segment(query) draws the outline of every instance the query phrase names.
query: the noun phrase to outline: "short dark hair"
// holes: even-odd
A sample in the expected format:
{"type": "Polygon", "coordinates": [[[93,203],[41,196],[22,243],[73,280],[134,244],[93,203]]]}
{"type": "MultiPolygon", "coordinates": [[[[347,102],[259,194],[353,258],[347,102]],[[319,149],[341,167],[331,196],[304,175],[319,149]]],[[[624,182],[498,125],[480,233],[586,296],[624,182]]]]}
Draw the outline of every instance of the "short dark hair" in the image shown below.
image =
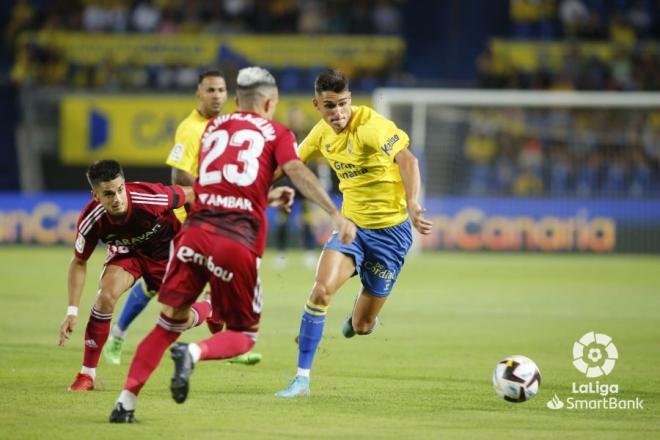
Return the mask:
{"type": "Polygon", "coordinates": [[[92,164],[88,169],[86,173],[87,180],[92,188],[102,182],[112,181],[118,177],[124,177],[123,169],[120,164],[114,160],[100,160],[92,164]]]}
{"type": "Polygon", "coordinates": [[[341,71],[334,69],[327,69],[318,75],[315,80],[315,90],[317,94],[327,91],[331,91],[335,93],[340,93],[346,91],[348,88],[349,83],[347,78],[341,71]]]}
{"type": "Polygon", "coordinates": [[[225,79],[224,73],[221,70],[217,69],[213,69],[209,70],[206,70],[201,72],[198,77],[198,85],[201,84],[204,79],[208,77],[219,77],[223,79],[225,79]]]}
{"type": "Polygon", "coordinates": [[[214,70],[205,70],[201,73],[200,73],[198,78],[197,79],[197,85],[200,85],[204,79],[205,78],[209,78],[207,77],[214,76],[220,78],[225,79],[225,74],[221,72],[223,71],[216,69],[212,69],[214,70]]]}

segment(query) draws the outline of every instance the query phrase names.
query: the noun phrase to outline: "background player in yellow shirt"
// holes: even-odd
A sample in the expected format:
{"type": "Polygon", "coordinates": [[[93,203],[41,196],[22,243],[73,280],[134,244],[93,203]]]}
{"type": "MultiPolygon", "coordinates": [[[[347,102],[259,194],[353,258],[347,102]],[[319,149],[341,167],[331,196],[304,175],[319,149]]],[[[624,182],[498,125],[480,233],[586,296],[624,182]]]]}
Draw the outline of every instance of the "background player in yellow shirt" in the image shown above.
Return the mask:
{"type": "MultiPolygon", "coordinates": [[[[192,186],[197,176],[199,151],[201,137],[209,120],[220,114],[227,99],[227,90],[225,78],[219,70],[209,70],[200,74],[196,95],[199,105],[178,125],[175,136],[175,143],[165,163],[172,167],[172,182],[187,182],[192,186]]],[[[180,221],[185,220],[185,211],[180,218],[180,221]]]]}
{"type": "MultiPolygon", "coordinates": [[[[192,186],[197,176],[200,141],[203,133],[209,120],[220,114],[227,99],[227,87],[223,73],[218,70],[206,70],[199,75],[198,84],[196,94],[198,105],[177,127],[174,145],[165,163],[172,167],[171,180],[173,185],[192,186]]],[[[135,283],[128,296],[119,318],[112,328],[110,338],[103,351],[104,357],[107,361],[116,365],[120,365],[122,345],[125,339],[127,330],[132,321],[142,312],[156,292],[151,292],[146,289],[142,280],[135,283]]],[[[229,360],[234,363],[255,364],[261,360],[261,354],[250,352],[229,360]]],[[[293,192],[288,188],[283,188],[277,193],[269,193],[269,199],[278,197],[293,198],[293,192]]],[[[186,209],[182,207],[175,210],[175,214],[182,224],[186,218],[186,209]]],[[[213,320],[208,327],[213,331],[220,331],[224,325],[218,320],[213,320]]]]}
{"type": "Polygon", "coordinates": [[[409,136],[392,122],[365,106],[351,107],[351,95],[346,77],[338,70],[328,70],[316,77],[314,105],[322,117],[299,147],[300,158],[305,162],[318,155],[324,156],[340,181],[339,188],[343,195],[342,214],[357,225],[356,239],[349,245],[341,244],[335,232],[324,248],[319,261],[314,285],[304,309],[300,327],[299,340],[298,370],[296,376],[286,389],[278,392],[276,396],[285,398],[310,395],[309,376],[314,356],[322,335],[328,306],[334,293],[351,277],[357,273],[361,277],[362,287],[351,316],[345,322],[342,332],[348,338],[371,333],[377,323],[378,315],[392,289],[412,243],[411,223],[420,234],[431,233],[432,223],[423,217],[424,210],[419,202],[420,178],[418,162],[409,149],[409,136]]]}

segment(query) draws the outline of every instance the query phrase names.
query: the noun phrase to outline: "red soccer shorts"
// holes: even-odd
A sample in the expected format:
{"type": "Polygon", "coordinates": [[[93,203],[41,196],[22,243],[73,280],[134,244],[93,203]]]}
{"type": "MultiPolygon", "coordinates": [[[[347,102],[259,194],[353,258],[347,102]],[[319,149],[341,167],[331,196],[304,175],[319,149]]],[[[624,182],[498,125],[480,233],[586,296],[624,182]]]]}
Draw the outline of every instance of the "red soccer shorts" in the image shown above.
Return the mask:
{"type": "Polygon", "coordinates": [[[120,267],[130,273],[137,281],[141,276],[145,281],[149,292],[155,292],[160,289],[165,272],[167,260],[155,260],[144,256],[131,253],[110,253],[106,260],[105,265],[112,265],[120,267]]]}
{"type": "Polygon", "coordinates": [[[195,302],[207,282],[210,284],[213,316],[221,316],[226,323],[228,329],[240,331],[256,331],[259,323],[262,305],[258,271],[259,258],[246,247],[231,239],[193,226],[186,226],[174,239],[174,250],[171,254],[163,284],[159,292],[159,302],[177,308],[189,306],[195,302]]]}

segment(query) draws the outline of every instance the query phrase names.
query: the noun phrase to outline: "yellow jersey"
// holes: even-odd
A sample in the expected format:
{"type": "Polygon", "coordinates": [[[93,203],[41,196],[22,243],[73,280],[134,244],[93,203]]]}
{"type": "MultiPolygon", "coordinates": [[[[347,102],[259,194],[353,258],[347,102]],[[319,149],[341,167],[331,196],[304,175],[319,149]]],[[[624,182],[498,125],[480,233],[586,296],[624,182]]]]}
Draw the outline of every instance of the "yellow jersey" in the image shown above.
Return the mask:
{"type": "Polygon", "coordinates": [[[371,229],[379,229],[396,225],[402,222],[407,218],[405,190],[401,178],[398,165],[393,160],[398,152],[409,146],[409,136],[391,121],[365,106],[353,106],[351,119],[345,129],[338,133],[323,120],[318,122],[299,146],[299,156],[305,162],[322,155],[335,172],[340,182],[339,188],[343,195],[342,213],[359,227],[371,229]]]}
{"type": "MultiPolygon", "coordinates": [[[[198,174],[198,161],[201,138],[209,120],[204,118],[196,108],[181,122],[177,128],[175,136],[175,144],[166,160],[166,164],[172,167],[185,171],[196,177],[198,174]]],[[[184,207],[180,207],[175,210],[176,217],[183,223],[187,215],[184,207]]]]}

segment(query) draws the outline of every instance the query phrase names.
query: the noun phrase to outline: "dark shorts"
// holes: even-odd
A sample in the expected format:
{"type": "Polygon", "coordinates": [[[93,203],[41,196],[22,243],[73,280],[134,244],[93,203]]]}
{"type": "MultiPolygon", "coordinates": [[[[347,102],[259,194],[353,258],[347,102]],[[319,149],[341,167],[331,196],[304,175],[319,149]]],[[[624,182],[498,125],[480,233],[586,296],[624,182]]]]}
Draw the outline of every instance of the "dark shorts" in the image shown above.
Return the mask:
{"type": "Polygon", "coordinates": [[[356,265],[356,271],[360,276],[362,284],[369,292],[377,296],[388,296],[391,292],[393,286],[404,263],[404,259],[412,244],[412,230],[410,221],[408,219],[403,222],[391,227],[379,229],[366,229],[358,227],[355,240],[349,245],[342,245],[335,231],[323,249],[334,249],[353,257],[356,265]]]}
{"type": "Polygon", "coordinates": [[[207,282],[211,285],[211,297],[214,317],[219,317],[226,322],[228,329],[240,331],[255,331],[259,323],[262,306],[258,268],[260,259],[247,248],[232,239],[192,226],[187,226],[175,238],[173,244],[174,248],[171,254],[163,284],[159,292],[159,302],[178,308],[191,305],[195,302],[207,282]]]}

